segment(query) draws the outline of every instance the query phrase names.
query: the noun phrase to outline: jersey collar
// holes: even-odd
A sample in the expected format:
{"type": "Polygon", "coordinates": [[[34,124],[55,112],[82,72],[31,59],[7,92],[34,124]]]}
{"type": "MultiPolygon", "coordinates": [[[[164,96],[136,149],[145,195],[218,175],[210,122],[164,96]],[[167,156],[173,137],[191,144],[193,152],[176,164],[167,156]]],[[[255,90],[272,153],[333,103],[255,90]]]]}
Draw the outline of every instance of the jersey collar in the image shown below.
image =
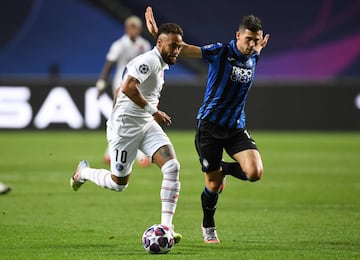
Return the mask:
{"type": "Polygon", "coordinates": [[[242,57],[244,56],[238,49],[236,45],[236,41],[235,40],[231,40],[230,43],[231,46],[235,55],[238,57],[242,57]]]}

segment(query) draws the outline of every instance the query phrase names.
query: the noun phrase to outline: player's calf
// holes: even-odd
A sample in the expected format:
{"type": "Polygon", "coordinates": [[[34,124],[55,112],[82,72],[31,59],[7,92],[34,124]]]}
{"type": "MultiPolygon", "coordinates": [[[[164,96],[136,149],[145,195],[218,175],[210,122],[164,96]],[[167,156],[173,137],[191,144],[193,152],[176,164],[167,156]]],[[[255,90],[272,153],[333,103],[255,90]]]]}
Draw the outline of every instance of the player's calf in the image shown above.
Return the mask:
{"type": "Polygon", "coordinates": [[[241,180],[247,181],[248,179],[248,177],[240,166],[241,165],[237,162],[226,162],[222,161],[221,164],[222,172],[224,176],[228,175],[232,175],[232,176],[241,180]]]}
{"type": "Polygon", "coordinates": [[[81,161],[79,164],[75,174],[73,176],[70,181],[71,186],[75,191],[79,189],[87,180],[90,181],[99,186],[105,188],[119,192],[123,191],[127,188],[129,175],[125,177],[118,177],[114,175],[109,171],[104,169],[98,169],[90,168],[88,161],[81,161]]]}
{"type": "Polygon", "coordinates": [[[180,191],[180,184],[179,177],[180,165],[177,159],[171,159],[164,164],[161,169],[163,175],[163,179],[160,193],[162,204],[161,224],[167,225],[168,226],[172,226],[172,219],[175,212],[180,191]]]}
{"type": "Polygon", "coordinates": [[[249,163],[241,167],[239,163],[237,162],[226,162],[222,161],[221,164],[222,170],[224,175],[231,175],[236,178],[246,181],[248,180],[252,182],[259,180],[262,176],[263,170],[261,164],[254,162],[256,163],[249,163]]]}

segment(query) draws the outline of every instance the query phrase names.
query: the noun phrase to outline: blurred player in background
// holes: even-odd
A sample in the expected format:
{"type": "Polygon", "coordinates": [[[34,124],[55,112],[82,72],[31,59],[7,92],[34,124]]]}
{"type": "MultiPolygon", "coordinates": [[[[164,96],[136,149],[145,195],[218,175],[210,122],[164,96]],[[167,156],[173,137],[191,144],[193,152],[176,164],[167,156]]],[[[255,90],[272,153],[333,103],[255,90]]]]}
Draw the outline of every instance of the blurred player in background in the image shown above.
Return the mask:
{"type": "Polygon", "coordinates": [[[169,23],[161,26],[158,31],[156,46],[151,50],[135,58],[127,64],[124,73],[124,80],[121,86],[115,93],[116,98],[113,109],[107,124],[107,133],[111,162],[111,171],[91,168],[87,161],[81,161],[75,173],[70,181],[72,189],[76,191],[88,180],[102,187],[121,192],[127,188],[134,160],[138,149],[142,150],[160,168],[163,175],[163,179],[160,194],[162,203],[161,218],[161,223],[171,228],[174,236],[175,242],[179,242],[181,235],[174,232],[172,222],[175,211],[180,190],[180,184],[179,177],[180,165],[178,161],[172,144],[160,125],[171,125],[171,119],[166,113],[157,109],[160,95],[164,81],[164,71],[175,63],[183,45],[182,37],[183,31],[177,24],[169,23]]]}
{"type": "MultiPolygon", "coordinates": [[[[264,172],[261,158],[254,140],[250,137],[245,124],[245,103],[253,82],[255,69],[261,50],[265,47],[270,36],[263,36],[262,20],[250,14],[242,19],[235,39],[226,44],[218,43],[200,47],[192,45],[184,44],[181,54],[190,57],[202,58],[209,62],[209,70],[204,99],[197,116],[197,131],[195,139],[196,147],[205,177],[205,187],[201,195],[203,214],[202,230],[204,242],[209,243],[219,243],[214,218],[219,194],[224,188],[225,175],[232,175],[239,179],[253,182],[259,180],[264,172]],[[222,159],[224,149],[236,162],[224,162],[222,159]]],[[[149,6],[145,15],[148,29],[154,35],[158,31],[152,10],[149,6]]]]}
{"type": "Polygon", "coordinates": [[[3,195],[8,193],[12,190],[11,189],[10,187],[6,185],[1,182],[0,183],[0,195],[3,195]]]}
{"type": "MultiPolygon", "coordinates": [[[[140,18],[136,16],[131,16],[126,19],[124,24],[126,33],[112,44],[106,57],[106,61],[101,72],[99,79],[96,84],[96,86],[99,92],[99,96],[105,92],[111,71],[116,67],[116,71],[112,83],[112,93],[114,93],[115,89],[121,86],[123,73],[125,67],[128,62],[137,56],[151,49],[151,44],[140,35],[142,31],[142,22],[140,18]]],[[[140,166],[145,167],[150,165],[151,163],[150,159],[138,150],[137,157],[140,166]]],[[[110,156],[107,148],[104,157],[104,161],[110,164],[110,156]]]]}

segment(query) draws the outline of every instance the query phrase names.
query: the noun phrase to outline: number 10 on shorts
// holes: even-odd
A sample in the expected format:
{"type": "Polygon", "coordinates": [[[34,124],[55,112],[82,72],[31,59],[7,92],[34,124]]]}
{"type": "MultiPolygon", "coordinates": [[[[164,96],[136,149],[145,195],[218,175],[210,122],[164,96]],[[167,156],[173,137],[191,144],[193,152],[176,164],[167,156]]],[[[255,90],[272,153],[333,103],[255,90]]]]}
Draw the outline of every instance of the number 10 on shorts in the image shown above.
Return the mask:
{"type": "Polygon", "coordinates": [[[120,162],[124,164],[127,162],[127,151],[119,151],[117,148],[116,150],[116,156],[115,160],[118,162],[120,162]]]}

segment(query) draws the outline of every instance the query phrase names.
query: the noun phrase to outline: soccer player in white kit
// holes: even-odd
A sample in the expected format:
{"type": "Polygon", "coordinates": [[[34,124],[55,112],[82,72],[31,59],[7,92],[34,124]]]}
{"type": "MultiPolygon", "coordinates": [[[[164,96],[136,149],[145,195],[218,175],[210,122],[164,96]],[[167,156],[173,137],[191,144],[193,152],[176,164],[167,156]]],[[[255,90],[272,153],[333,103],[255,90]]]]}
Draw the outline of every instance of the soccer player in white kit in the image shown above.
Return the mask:
{"type": "MultiPolygon", "coordinates": [[[[140,18],[136,16],[130,16],[125,21],[124,25],[126,33],[120,38],[114,42],[112,44],[106,56],[106,61],[103,67],[99,78],[96,84],[98,90],[99,96],[105,92],[108,79],[112,70],[116,65],[116,71],[112,83],[112,93],[114,93],[117,88],[121,86],[123,73],[128,62],[137,56],[151,49],[151,43],[145,39],[140,35],[142,30],[142,22],[140,18]]],[[[151,160],[140,151],[137,151],[137,158],[139,165],[145,167],[151,164],[151,160]]],[[[109,150],[107,149],[104,155],[104,161],[110,164],[110,159],[109,150]]]]}
{"type": "Polygon", "coordinates": [[[174,232],[172,222],[175,211],[180,190],[179,172],[180,166],[172,144],[160,125],[171,125],[171,119],[166,113],[157,109],[160,95],[164,81],[164,71],[171,65],[175,64],[183,45],[182,37],[183,33],[181,27],[173,23],[168,23],[159,27],[157,36],[156,45],[153,49],[135,58],[126,66],[122,86],[116,92],[116,98],[113,109],[107,124],[107,136],[111,160],[111,170],[90,168],[88,161],[81,161],[70,181],[72,189],[76,191],[88,180],[102,187],[120,192],[125,190],[128,186],[129,178],[132,170],[132,166],[136,156],[137,148],[149,156],[160,169],[163,174],[163,179],[160,193],[162,206],[161,213],[161,223],[171,228],[176,242],[180,241],[182,235],[174,232]]]}

